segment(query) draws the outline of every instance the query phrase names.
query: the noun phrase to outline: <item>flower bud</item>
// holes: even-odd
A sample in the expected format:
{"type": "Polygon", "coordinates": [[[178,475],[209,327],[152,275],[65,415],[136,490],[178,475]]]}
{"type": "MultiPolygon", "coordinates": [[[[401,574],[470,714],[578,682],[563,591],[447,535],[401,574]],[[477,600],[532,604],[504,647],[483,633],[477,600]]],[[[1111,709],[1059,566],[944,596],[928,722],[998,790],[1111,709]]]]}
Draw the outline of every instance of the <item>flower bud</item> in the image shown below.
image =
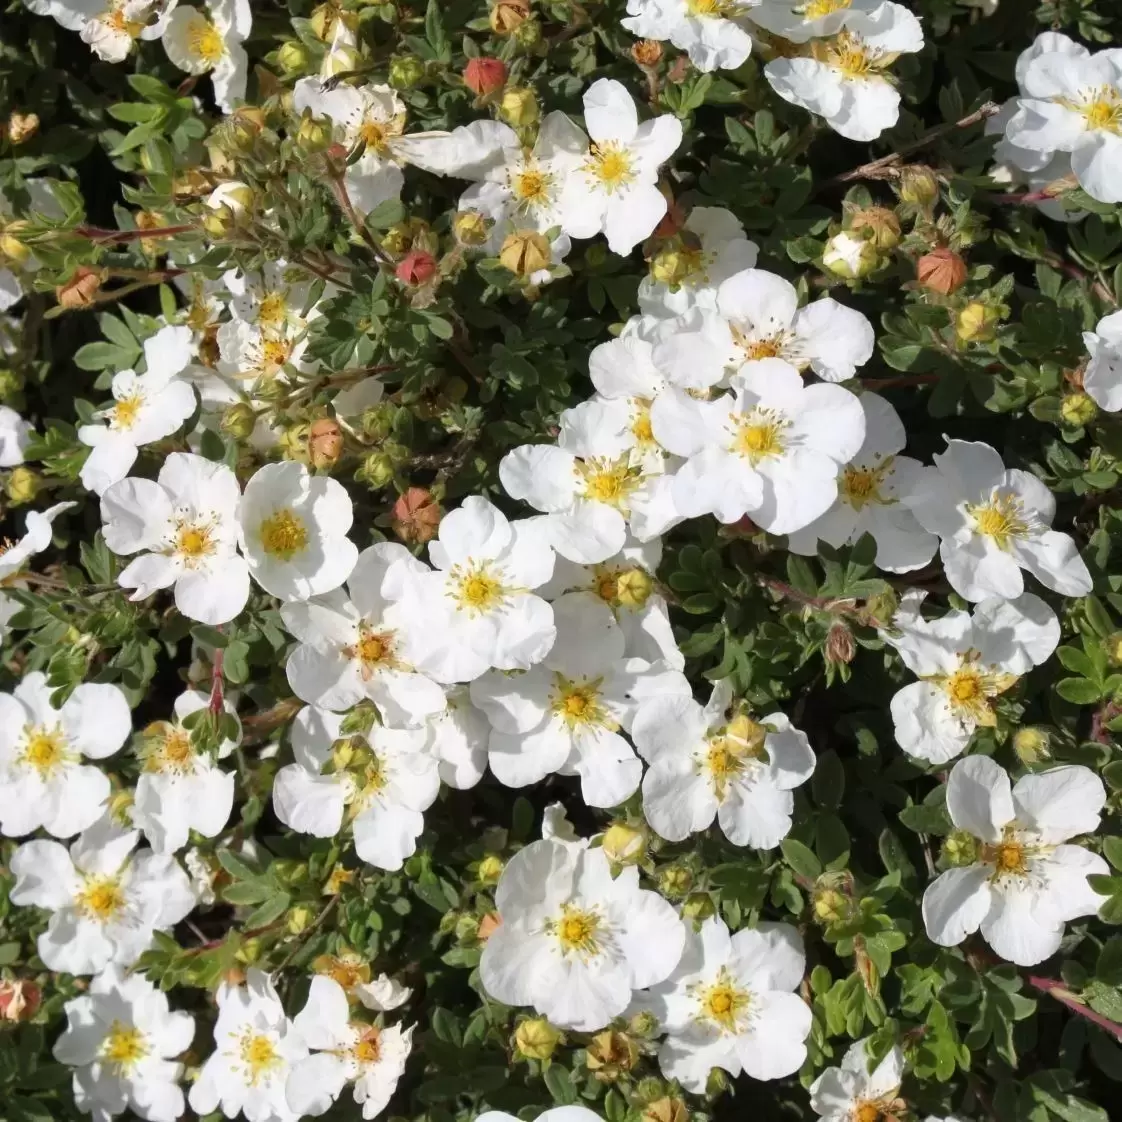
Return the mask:
{"type": "Polygon", "coordinates": [[[542,1061],[550,1059],[561,1038],[561,1033],[544,1018],[533,1018],[522,1021],[516,1028],[513,1039],[515,1051],[521,1058],[542,1061]]]}
{"type": "Polygon", "coordinates": [[[503,266],[520,278],[528,278],[534,273],[549,267],[551,260],[551,251],[549,243],[545,236],[534,231],[520,230],[508,236],[500,247],[499,260],[503,266]]]}
{"type": "Polygon", "coordinates": [[[525,20],[516,27],[513,33],[513,39],[521,47],[526,50],[530,50],[539,44],[542,38],[541,24],[535,19],[531,18],[525,20]]]}
{"type": "Polygon", "coordinates": [[[944,295],[954,294],[967,280],[967,267],[962,257],[948,247],[938,247],[918,259],[917,266],[917,280],[924,289],[944,295]]]}
{"type": "Polygon", "coordinates": [[[312,31],[321,41],[328,43],[332,39],[336,23],[341,16],[340,10],[336,5],[328,3],[322,3],[313,10],[308,22],[312,31]]]}
{"type": "Polygon", "coordinates": [[[8,119],[6,130],[8,139],[13,146],[18,146],[30,140],[37,134],[40,124],[40,119],[34,112],[29,113],[13,112],[8,119]]]}
{"type": "Polygon", "coordinates": [[[652,279],[673,289],[678,287],[696,271],[701,261],[701,254],[683,245],[672,245],[658,252],[651,260],[649,270],[652,279]]]}
{"type": "Polygon", "coordinates": [[[215,210],[225,208],[236,218],[242,218],[255,204],[255,192],[248,184],[235,180],[230,180],[219,185],[207,196],[206,205],[215,210]]]}
{"type": "Polygon", "coordinates": [[[425,68],[421,60],[411,55],[392,57],[388,69],[388,82],[394,88],[400,90],[410,89],[419,83],[425,76],[425,68]]]}
{"type": "Polygon", "coordinates": [[[396,473],[396,464],[393,458],[384,451],[376,451],[367,456],[356,473],[356,480],[366,484],[374,490],[378,490],[388,485],[393,479],[396,473]]]}
{"type": "Polygon", "coordinates": [[[22,979],[0,979],[0,1021],[14,1022],[27,1021],[32,1019],[41,1005],[42,993],[41,988],[33,981],[22,979]]]}
{"type": "Polygon", "coordinates": [[[955,830],[945,840],[943,846],[943,855],[951,865],[958,867],[974,864],[977,857],[977,840],[970,834],[961,830],[955,830]]]}
{"type": "Polygon", "coordinates": [[[498,58],[476,57],[468,60],[463,73],[464,82],[470,90],[478,96],[484,96],[500,90],[505,84],[507,76],[507,68],[504,62],[498,58]]]}
{"type": "Polygon", "coordinates": [[[325,883],[323,889],[323,895],[336,895],[342,890],[343,886],[352,882],[355,877],[355,872],[337,864],[332,870],[325,883]]]}
{"type": "Polygon", "coordinates": [[[1004,311],[1001,307],[990,305],[977,301],[972,301],[958,313],[955,323],[955,334],[962,343],[975,342],[988,342],[996,336],[996,327],[1003,317],[1004,311]]]}
{"type": "Polygon", "coordinates": [[[18,268],[24,265],[31,256],[31,251],[19,236],[28,225],[26,221],[19,220],[0,225],[0,265],[11,265],[18,268]]]}
{"type": "Polygon", "coordinates": [[[1082,391],[1076,391],[1065,396],[1062,400],[1060,406],[1060,414],[1064,423],[1074,427],[1087,425],[1096,418],[1099,410],[1095,401],[1086,393],[1082,391]]]}
{"type": "Polygon", "coordinates": [[[699,922],[709,918],[715,914],[715,906],[711,897],[705,893],[694,893],[687,898],[682,907],[682,915],[699,922]]]}
{"type": "Polygon", "coordinates": [[[814,914],[817,921],[824,925],[841,921],[846,917],[849,911],[849,902],[846,896],[835,887],[826,886],[820,887],[816,884],[812,897],[814,914]]]}
{"type": "Polygon", "coordinates": [[[643,1122],[688,1122],[688,1110],[684,1101],[676,1097],[663,1097],[650,1102],[642,1113],[643,1122]]]}
{"type": "Polygon", "coordinates": [[[638,1063],[640,1056],[638,1047],[627,1034],[616,1031],[606,1031],[596,1034],[586,1049],[586,1063],[588,1068],[600,1082],[614,1082],[633,1068],[638,1063]]]}
{"type": "Polygon", "coordinates": [[[13,401],[19,393],[23,387],[23,379],[18,372],[6,367],[0,367],[0,403],[13,401]]]}
{"type": "Polygon", "coordinates": [[[295,139],[302,149],[308,152],[320,152],[332,143],[333,137],[331,127],[320,119],[307,115],[302,118],[296,133],[295,139]]]}
{"type": "Polygon", "coordinates": [[[304,72],[308,66],[309,56],[306,48],[298,40],[289,40],[282,44],[276,52],[276,61],[278,66],[285,75],[293,76],[304,72]]]}
{"type": "Polygon", "coordinates": [[[501,917],[496,912],[492,912],[485,915],[479,922],[476,934],[476,938],[481,942],[486,942],[487,940],[502,923],[501,917]]]}
{"type": "Polygon", "coordinates": [[[857,210],[850,217],[849,226],[851,230],[858,231],[880,251],[885,252],[894,248],[899,244],[901,237],[901,226],[897,216],[893,210],[883,207],[870,207],[857,210]]]}
{"type": "Polygon", "coordinates": [[[540,116],[540,109],[534,91],[527,87],[509,87],[504,92],[499,105],[500,116],[513,127],[529,126],[537,122],[540,116]]]}
{"type": "Polygon", "coordinates": [[[322,418],[312,423],[308,433],[308,441],[309,461],[314,468],[321,470],[333,466],[339,459],[343,449],[344,442],[341,428],[336,420],[329,418],[322,418]]]}
{"type": "Polygon", "coordinates": [[[507,36],[513,33],[528,17],[530,13],[530,0],[497,0],[490,8],[489,20],[492,31],[496,34],[502,36],[507,36]]]}
{"type": "Polygon", "coordinates": [[[636,64],[645,69],[655,68],[662,59],[663,53],[662,45],[659,41],[648,39],[641,39],[632,45],[631,52],[632,57],[636,64]]]}
{"type": "Polygon", "coordinates": [[[477,874],[479,881],[485,884],[496,884],[504,869],[504,861],[496,855],[491,854],[485,857],[478,866],[477,874]]]}
{"type": "Polygon", "coordinates": [[[620,865],[638,864],[646,854],[647,836],[645,830],[620,823],[614,823],[605,832],[601,840],[601,848],[612,863],[620,865]]]}
{"type": "Polygon", "coordinates": [[[396,535],[406,544],[424,544],[436,536],[442,512],[439,504],[427,489],[412,486],[396,501],[392,509],[392,527],[396,535]]]}
{"type": "Polygon", "coordinates": [[[1012,740],[1013,750],[1021,761],[1027,766],[1031,766],[1051,756],[1050,747],[1051,737],[1046,729],[1042,728],[1029,726],[1020,728],[1015,733],[1012,740]]]}
{"type": "MultiPolygon", "coordinates": [[[[661,1035],[661,1028],[658,1018],[648,1010],[634,1014],[629,1020],[627,1031],[633,1036],[644,1038],[651,1038],[661,1035]]],[[[661,1089],[661,1084],[654,1080],[653,1087],[639,1087],[640,1096],[645,1092],[648,1098],[652,1094],[658,1094],[661,1089]]]]}
{"type": "Polygon", "coordinates": [[[303,904],[290,909],[286,917],[286,927],[289,934],[298,935],[307,929],[313,918],[313,913],[311,909],[303,904]]]}
{"type": "Polygon", "coordinates": [[[856,654],[856,645],[853,634],[847,624],[839,621],[834,624],[828,633],[825,646],[825,654],[828,661],[837,664],[846,664],[851,663],[856,654]]]}
{"type": "Polygon", "coordinates": [[[432,254],[421,250],[412,250],[398,263],[395,269],[395,276],[404,284],[415,287],[429,282],[437,272],[437,263],[432,254]]]}
{"type": "Polygon", "coordinates": [[[222,430],[236,439],[244,439],[249,437],[256,427],[257,417],[252,407],[246,403],[235,403],[227,408],[223,414],[220,424],[222,430]]]}
{"type": "Polygon", "coordinates": [[[278,449],[284,459],[301,463],[308,463],[308,456],[307,437],[309,429],[309,425],[302,423],[297,423],[284,428],[280,433],[278,439],[278,449]]]}
{"type": "Polygon", "coordinates": [[[59,306],[70,309],[79,309],[91,306],[95,301],[104,277],[103,270],[80,265],[65,283],[56,287],[55,296],[59,306]]]}
{"type": "Polygon", "coordinates": [[[833,274],[846,279],[856,279],[869,275],[881,264],[876,245],[873,240],[855,236],[847,231],[842,231],[830,238],[823,252],[822,264],[825,269],[833,274]]]}
{"type": "Polygon", "coordinates": [[[900,173],[898,189],[899,197],[903,202],[928,209],[939,197],[939,183],[932,169],[919,165],[904,167],[900,173]]]}
{"type": "Polygon", "coordinates": [[[461,245],[469,247],[477,247],[483,245],[490,235],[491,220],[481,213],[473,211],[460,211],[454,217],[452,223],[453,234],[461,245]]]}
{"type": "Polygon", "coordinates": [[[359,427],[364,436],[373,441],[380,441],[385,439],[391,431],[398,408],[392,402],[384,401],[377,405],[364,410],[359,420],[359,427]]]}
{"type": "Polygon", "coordinates": [[[385,231],[382,240],[383,247],[386,251],[395,255],[401,255],[413,248],[430,250],[435,247],[435,241],[431,236],[430,226],[423,219],[409,219],[403,222],[395,224],[385,231]]]}
{"type": "Polygon", "coordinates": [[[681,897],[686,895],[693,886],[694,878],[692,872],[684,866],[678,865],[668,865],[659,870],[657,876],[657,882],[659,890],[665,897],[681,897]]]}

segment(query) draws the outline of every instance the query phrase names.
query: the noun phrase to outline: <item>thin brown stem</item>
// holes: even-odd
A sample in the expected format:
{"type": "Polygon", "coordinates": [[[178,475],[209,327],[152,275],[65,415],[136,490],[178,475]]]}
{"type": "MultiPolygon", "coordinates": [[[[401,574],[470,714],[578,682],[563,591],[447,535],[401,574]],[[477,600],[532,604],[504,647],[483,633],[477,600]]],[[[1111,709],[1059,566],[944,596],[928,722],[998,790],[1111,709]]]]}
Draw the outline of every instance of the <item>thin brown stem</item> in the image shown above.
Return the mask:
{"type": "Polygon", "coordinates": [[[891,388],[937,383],[940,379],[940,375],[932,373],[925,374],[903,375],[885,378],[863,378],[859,379],[860,384],[865,388],[873,390],[879,390],[891,388]]]}
{"type": "Polygon", "coordinates": [[[357,211],[348,193],[344,177],[341,173],[331,176],[332,188],[337,200],[354,228],[372,252],[377,260],[386,265],[392,266],[393,261],[373,236],[363,218],[357,211]]]}
{"type": "Polygon", "coordinates": [[[328,917],[338,903],[340,894],[336,893],[331,897],[326,905],[305,929],[299,935],[295,944],[278,967],[278,972],[284,970],[290,963],[300,949],[328,917]]]}
{"type": "Polygon", "coordinates": [[[1066,988],[1062,981],[1033,975],[1028,975],[1026,980],[1031,987],[1055,999],[1077,1015],[1087,1020],[1118,1041],[1122,1041],[1122,1024],[1117,1023],[1091,1009],[1083,999],[1066,988]]]}
{"type": "Polygon", "coordinates": [[[132,230],[114,230],[86,225],[75,227],[73,232],[79,236],[98,242],[112,241],[125,242],[137,240],[175,236],[179,234],[193,231],[198,228],[191,224],[132,230]]]}
{"type": "Polygon", "coordinates": [[[224,712],[224,678],[223,674],[224,654],[224,648],[218,648],[215,653],[212,665],[212,674],[211,689],[208,708],[211,714],[218,716],[224,712]]]}

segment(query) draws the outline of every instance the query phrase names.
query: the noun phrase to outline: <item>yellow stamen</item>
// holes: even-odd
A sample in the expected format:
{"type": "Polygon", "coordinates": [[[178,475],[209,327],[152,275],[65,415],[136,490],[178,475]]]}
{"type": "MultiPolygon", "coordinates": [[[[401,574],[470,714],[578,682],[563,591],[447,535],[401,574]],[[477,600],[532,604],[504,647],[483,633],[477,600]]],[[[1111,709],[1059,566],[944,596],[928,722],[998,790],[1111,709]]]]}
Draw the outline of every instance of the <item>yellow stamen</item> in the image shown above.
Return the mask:
{"type": "Polygon", "coordinates": [[[967,507],[967,512],[974,520],[975,528],[978,533],[991,538],[999,549],[1008,550],[1011,541],[1026,536],[1030,528],[1021,501],[1014,495],[995,493],[987,503],[967,507]]]}
{"type": "Polygon", "coordinates": [[[144,1035],[139,1029],[114,1021],[101,1046],[100,1053],[101,1059],[113,1068],[119,1076],[127,1074],[130,1068],[149,1054],[149,1048],[144,1035]]]}
{"type": "Polygon", "coordinates": [[[851,4],[852,0],[812,0],[802,10],[803,18],[808,21],[821,19],[838,11],[848,9],[851,4]]]}
{"type": "Polygon", "coordinates": [[[511,191],[516,199],[530,206],[541,206],[548,202],[554,176],[531,164],[524,171],[513,173],[510,179],[511,191]]]}
{"type": "Polygon", "coordinates": [[[124,891],[116,878],[107,876],[92,876],[86,878],[84,885],[76,897],[77,908],[88,918],[101,923],[106,923],[118,916],[125,906],[126,901],[124,891]]]}
{"type": "Polygon", "coordinates": [[[281,508],[260,523],[258,534],[264,551],[271,556],[288,562],[307,549],[309,541],[309,533],[303,520],[290,508],[281,508]]]}
{"type": "Polygon", "coordinates": [[[1122,133],[1122,93],[1108,85],[1095,90],[1092,95],[1077,107],[1084,119],[1088,130],[1102,130],[1117,134],[1122,133]]]}
{"type": "Polygon", "coordinates": [[[707,986],[700,987],[698,993],[701,1017],[714,1022],[724,1031],[737,1032],[739,1027],[738,1023],[746,1012],[750,1003],[750,994],[745,990],[737,986],[726,969],[722,967],[715,982],[707,986]]]}
{"type": "Polygon", "coordinates": [[[376,1027],[370,1026],[363,1029],[362,1034],[352,1049],[353,1057],[359,1065],[368,1065],[377,1063],[381,1057],[380,1032],[376,1027]]]}
{"type": "Polygon", "coordinates": [[[449,574],[452,580],[451,595],[459,609],[472,616],[493,611],[504,604],[510,590],[504,584],[501,573],[486,562],[453,567],[449,574]]]}
{"type": "Polygon", "coordinates": [[[583,485],[583,497],[612,506],[621,511],[625,510],[629,497],[642,481],[641,472],[628,466],[625,459],[614,461],[600,459],[591,459],[577,466],[577,472],[583,485]]]}
{"type": "Polygon", "coordinates": [[[215,552],[216,546],[213,534],[213,525],[201,522],[192,523],[183,521],[178,524],[175,541],[174,552],[184,559],[189,565],[215,552]]]}
{"type": "Polygon", "coordinates": [[[732,450],[746,458],[754,466],[766,459],[781,456],[786,449],[783,434],[790,423],[772,410],[757,408],[737,421],[732,450]]]}
{"type": "Polygon", "coordinates": [[[569,679],[558,673],[554,673],[554,687],[549,698],[551,711],[560,718],[570,730],[578,728],[602,727],[614,730],[619,725],[610,718],[601,701],[602,678],[575,680],[569,679]]]}
{"type": "Polygon", "coordinates": [[[247,1083],[251,1086],[257,1085],[261,1080],[269,1077],[272,1071],[283,1065],[283,1060],[270,1037],[263,1034],[255,1034],[250,1030],[246,1030],[239,1047],[239,1055],[246,1068],[247,1083]]]}
{"type": "Polygon", "coordinates": [[[866,467],[848,466],[843,470],[839,483],[839,490],[844,500],[856,510],[860,510],[871,504],[885,504],[889,501],[882,497],[880,489],[886,475],[890,472],[894,457],[889,457],[876,467],[866,467]]]}
{"type": "Polygon", "coordinates": [[[225,45],[221,34],[213,23],[200,17],[191,22],[187,33],[188,45],[191,53],[212,68],[225,53],[225,45]]]}
{"type": "Polygon", "coordinates": [[[591,145],[589,160],[581,167],[584,171],[598,181],[609,194],[630,184],[635,178],[631,154],[614,142],[591,145]]]}
{"type": "Polygon", "coordinates": [[[111,411],[110,419],[112,427],[118,430],[127,430],[135,424],[140,410],[144,403],[144,397],[137,392],[118,401],[111,411]]]}
{"type": "Polygon", "coordinates": [[[275,329],[280,327],[287,321],[288,311],[287,300],[282,292],[269,292],[261,301],[258,308],[258,322],[261,327],[267,329],[275,329]]]}
{"type": "Polygon", "coordinates": [[[599,916],[593,911],[581,910],[570,905],[564,905],[560,919],[554,922],[553,928],[557,935],[563,952],[588,956],[597,954],[600,948],[598,934],[601,922],[599,916]]]}
{"type": "Polygon", "coordinates": [[[67,739],[60,726],[49,729],[43,726],[30,726],[25,732],[26,740],[21,756],[22,762],[38,771],[41,778],[45,780],[58,772],[71,757],[67,749],[67,739]]]}

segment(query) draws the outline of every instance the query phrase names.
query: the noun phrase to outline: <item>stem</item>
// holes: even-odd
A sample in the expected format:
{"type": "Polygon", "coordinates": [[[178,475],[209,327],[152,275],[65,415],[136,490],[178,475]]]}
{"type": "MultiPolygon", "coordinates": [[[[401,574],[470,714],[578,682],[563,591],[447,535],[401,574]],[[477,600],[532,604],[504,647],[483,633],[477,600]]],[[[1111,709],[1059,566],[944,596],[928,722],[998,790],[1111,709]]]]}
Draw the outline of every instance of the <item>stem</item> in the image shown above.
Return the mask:
{"type": "Polygon", "coordinates": [[[1105,702],[1096,711],[1093,716],[1089,738],[1093,742],[1110,746],[1113,740],[1110,730],[1105,726],[1122,713],[1122,707],[1115,702],[1105,702]]]}
{"type": "Polygon", "coordinates": [[[1081,283],[1088,283],[1093,291],[1101,300],[1117,308],[1118,302],[1113,293],[1101,279],[1093,277],[1078,266],[1064,260],[1056,254],[1050,254],[1045,257],[1045,263],[1081,283]]]}
{"type": "Polygon", "coordinates": [[[757,574],[754,578],[759,585],[772,591],[783,598],[813,609],[828,611],[836,614],[849,615],[863,619],[865,613],[857,606],[858,602],[850,598],[817,597],[803,593],[789,584],[778,579],[757,574]]]}
{"type": "Polygon", "coordinates": [[[212,680],[209,707],[210,713],[217,716],[224,712],[224,681],[223,676],[224,648],[217,648],[212,665],[212,680]]]}
{"type": "Polygon", "coordinates": [[[331,897],[326,905],[309,925],[299,935],[295,944],[278,968],[278,972],[283,971],[310,937],[326,919],[339,901],[339,894],[337,893],[331,897]]]}
{"type": "Polygon", "coordinates": [[[1089,1008],[1081,998],[1067,989],[1061,981],[1029,974],[1026,980],[1031,987],[1054,998],[1073,1012],[1094,1024],[1116,1040],[1122,1041],[1122,1025],[1115,1022],[1089,1008]]]}
{"type": "Polygon", "coordinates": [[[341,173],[331,176],[333,192],[352,225],[370,249],[377,260],[384,264],[392,266],[392,260],[372,235],[363,218],[359,215],[352,202],[347,191],[344,177],[341,173]]]}
{"type": "Polygon", "coordinates": [[[188,224],[139,230],[121,231],[85,225],[75,227],[73,232],[78,235],[96,241],[115,241],[124,242],[150,238],[169,237],[196,230],[196,226],[188,224]]]}
{"type": "Polygon", "coordinates": [[[861,385],[867,389],[878,390],[898,387],[937,383],[940,379],[940,375],[933,373],[925,374],[903,375],[885,378],[863,378],[859,379],[861,385]]]}

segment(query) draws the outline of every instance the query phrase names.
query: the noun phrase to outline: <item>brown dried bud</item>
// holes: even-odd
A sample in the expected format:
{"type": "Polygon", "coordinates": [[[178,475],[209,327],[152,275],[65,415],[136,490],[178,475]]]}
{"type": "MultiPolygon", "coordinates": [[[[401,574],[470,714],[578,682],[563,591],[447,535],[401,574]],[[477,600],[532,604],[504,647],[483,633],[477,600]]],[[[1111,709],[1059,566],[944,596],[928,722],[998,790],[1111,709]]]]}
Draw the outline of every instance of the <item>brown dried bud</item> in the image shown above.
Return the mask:
{"type": "Polygon", "coordinates": [[[922,256],[917,263],[917,279],[922,288],[944,295],[950,295],[959,289],[967,280],[967,266],[962,257],[948,247],[939,247],[922,256]]]}
{"type": "Polygon", "coordinates": [[[648,39],[641,39],[634,44],[631,49],[631,55],[636,64],[646,69],[656,67],[661,60],[663,53],[662,43],[648,39]]]}
{"type": "Polygon", "coordinates": [[[623,1074],[631,1070],[639,1060],[639,1049],[626,1033],[605,1031],[595,1035],[586,1050],[587,1066],[601,1082],[614,1082],[623,1074]]]}
{"type": "Polygon", "coordinates": [[[535,231],[523,230],[509,235],[504,241],[500,249],[499,258],[503,266],[516,275],[522,278],[527,278],[537,271],[548,268],[551,260],[551,249],[548,240],[541,234],[535,231]]]}
{"type": "Polygon", "coordinates": [[[681,231],[686,221],[686,215],[684,210],[676,200],[668,187],[660,183],[658,188],[667,201],[667,211],[654,230],[654,236],[660,238],[668,238],[673,237],[681,231]]]}
{"type": "Polygon", "coordinates": [[[837,622],[831,628],[827,636],[825,649],[826,657],[830,662],[837,664],[846,664],[851,663],[856,654],[856,646],[852,632],[845,623],[837,622]]]}
{"type": "Polygon", "coordinates": [[[480,920],[477,931],[477,937],[480,942],[485,942],[501,924],[502,920],[498,913],[493,912],[487,914],[480,920]]]}
{"type": "Polygon", "coordinates": [[[643,1122],[687,1122],[688,1116],[688,1110],[683,1100],[675,1097],[665,1097],[652,1101],[642,1113],[643,1122]]]}
{"type": "Polygon", "coordinates": [[[497,0],[490,9],[489,20],[491,28],[497,35],[504,36],[512,34],[528,17],[530,13],[530,0],[497,0]]]}
{"type": "Polygon", "coordinates": [[[464,81],[468,88],[478,96],[484,96],[500,90],[505,84],[507,76],[507,68],[504,62],[498,58],[476,57],[468,60],[463,73],[464,81]]]}
{"type": "Polygon", "coordinates": [[[37,134],[40,124],[40,120],[36,113],[29,113],[13,112],[9,118],[6,128],[8,139],[13,146],[17,146],[31,139],[37,134]]]}
{"type": "Polygon", "coordinates": [[[330,418],[321,418],[313,423],[308,431],[309,460],[312,466],[317,469],[329,468],[337,462],[342,452],[344,443],[342,431],[337,421],[330,418]]]}
{"type": "Polygon", "coordinates": [[[893,210],[883,207],[870,207],[857,210],[852,214],[849,225],[851,230],[864,232],[865,237],[880,251],[890,250],[899,244],[901,236],[901,226],[897,216],[893,210]]]}
{"type": "Polygon", "coordinates": [[[690,64],[688,56],[684,55],[680,55],[674,62],[667,73],[667,80],[672,84],[679,84],[683,82],[689,72],[690,64]]]}
{"type": "Polygon", "coordinates": [[[66,283],[56,287],[55,294],[57,302],[64,308],[77,309],[92,306],[100,289],[105,275],[102,270],[80,265],[66,283]]]}
{"type": "Polygon", "coordinates": [[[409,544],[423,544],[435,537],[442,514],[440,506],[428,490],[418,487],[411,487],[396,501],[392,509],[392,528],[400,539],[409,544]]]}
{"type": "Polygon", "coordinates": [[[0,979],[0,1021],[18,1022],[30,1020],[40,1008],[42,995],[41,988],[33,981],[21,979],[0,979]]]}

